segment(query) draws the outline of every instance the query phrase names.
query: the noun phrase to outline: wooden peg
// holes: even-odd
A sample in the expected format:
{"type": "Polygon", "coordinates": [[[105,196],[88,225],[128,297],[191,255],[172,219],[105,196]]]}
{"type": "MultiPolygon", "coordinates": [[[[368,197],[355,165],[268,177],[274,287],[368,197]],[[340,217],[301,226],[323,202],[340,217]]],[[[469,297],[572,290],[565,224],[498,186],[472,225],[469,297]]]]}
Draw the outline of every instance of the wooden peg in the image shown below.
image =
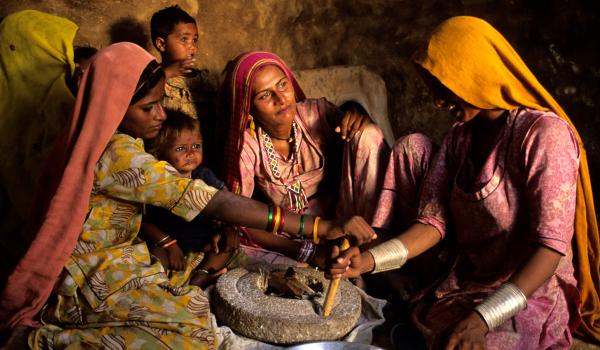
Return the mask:
{"type": "MultiPolygon", "coordinates": [[[[326,318],[330,315],[338,288],[339,287],[340,279],[339,277],[333,279],[330,283],[326,296],[323,308],[323,314],[326,318]]],[[[344,238],[340,247],[340,252],[347,250],[350,246],[348,239],[344,238]]]]}

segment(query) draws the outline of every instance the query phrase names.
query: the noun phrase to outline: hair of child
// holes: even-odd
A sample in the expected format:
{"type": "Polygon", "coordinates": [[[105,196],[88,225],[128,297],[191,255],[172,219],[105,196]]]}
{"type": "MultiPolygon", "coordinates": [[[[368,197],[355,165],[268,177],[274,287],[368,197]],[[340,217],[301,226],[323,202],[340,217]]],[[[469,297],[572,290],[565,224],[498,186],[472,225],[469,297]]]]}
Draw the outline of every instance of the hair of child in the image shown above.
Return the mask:
{"type": "Polygon", "coordinates": [[[78,63],[82,60],[86,60],[91,58],[93,56],[98,52],[98,49],[92,46],[87,45],[85,46],[75,46],[74,49],[74,60],[77,64],[78,63]]]}
{"type": "Polygon", "coordinates": [[[156,12],[152,15],[150,23],[151,37],[152,42],[155,43],[156,38],[165,38],[174,31],[175,26],[180,23],[196,23],[195,19],[177,5],[173,5],[162,9],[156,12]]]}
{"type": "Polygon", "coordinates": [[[152,140],[149,148],[149,152],[159,159],[164,159],[164,153],[168,148],[175,138],[179,136],[184,130],[192,131],[196,131],[200,133],[200,124],[198,120],[191,117],[180,111],[166,109],[167,119],[164,121],[157,137],[152,140]]]}

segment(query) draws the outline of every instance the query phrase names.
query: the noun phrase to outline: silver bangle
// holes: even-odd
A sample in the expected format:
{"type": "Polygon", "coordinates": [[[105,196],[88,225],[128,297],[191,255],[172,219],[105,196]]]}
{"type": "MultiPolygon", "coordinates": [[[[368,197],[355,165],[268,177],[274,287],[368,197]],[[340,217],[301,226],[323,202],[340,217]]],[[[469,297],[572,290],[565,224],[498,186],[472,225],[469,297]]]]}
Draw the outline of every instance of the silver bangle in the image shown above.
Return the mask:
{"type": "Polygon", "coordinates": [[[375,265],[372,274],[399,268],[406,263],[408,256],[408,251],[402,242],[399,239],[395,238],[378,245],[368,250],[368,251],[373,257],[375,265]]]}
{"type": "Polygon", "coordinates": [[[497,290],[490,295],[480,304],[475,307],[475,311],[479,313],[487,324],[489,330],[492,330],[502,324],[520,311],[527,307],[527,299],[523,292],[513,283],[507,282],[499,287],[497,290]]]}

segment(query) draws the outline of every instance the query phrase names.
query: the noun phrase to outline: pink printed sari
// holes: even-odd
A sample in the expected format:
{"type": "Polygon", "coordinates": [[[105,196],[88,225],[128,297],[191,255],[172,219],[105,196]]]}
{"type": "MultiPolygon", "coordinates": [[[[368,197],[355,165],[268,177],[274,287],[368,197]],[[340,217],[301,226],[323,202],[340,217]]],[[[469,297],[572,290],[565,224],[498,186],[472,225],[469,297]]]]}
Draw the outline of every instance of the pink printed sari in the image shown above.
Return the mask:
{"type": "Polygon", "coordinates": [[[262,199],[291,211],[303,213],[305,212],[330,218],[344,219],[354,215],[362,215],[370,223],[383,180],[384,172],[389,152],[381,131],[376,125],[371,124],[350,142],[344,143],[334,131],[343,115],[337,107],[323,99],[306,99],[292,72],[278,56],[267,52],[252,52],[240,55],[229,64],[223,90],[223,116],[229,119],[225,159],[226,167],[225,180],[230,190],[241,195],[262,199]],[[250,116],[253,80],[258,70],[266,65],[274,65],[284,72],[294,89],[297,102],[295,122],[297,155],[298,162],[294,164],[283,156],[271,151],[263,138],[264,131],[259,127],[255,127],[253,118],[250,116]],[[297,179],[306,199],[304,206],[298,206],[289,190],[297,179]],[[273,163],[279,165],[275,169],[273,163]]]}

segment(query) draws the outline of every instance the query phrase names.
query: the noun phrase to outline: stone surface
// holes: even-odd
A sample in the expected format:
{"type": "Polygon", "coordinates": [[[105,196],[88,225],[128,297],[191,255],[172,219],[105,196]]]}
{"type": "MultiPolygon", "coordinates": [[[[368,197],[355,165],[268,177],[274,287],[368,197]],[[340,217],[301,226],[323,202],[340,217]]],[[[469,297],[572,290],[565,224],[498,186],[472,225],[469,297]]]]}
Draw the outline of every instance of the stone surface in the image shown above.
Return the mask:
{"type": "Polygon", "coordinates": [[[295,73],[299,83],[307,97],[316,98],[325,97],[331,102],[339,106],[347,101],[355,101],[361,104],[382,130],[387,142],[391,146],[396,138],[389,121],[387,99],[388,95],[384,81],[381,77],[364,66],[333,66],[332,67],[304,70],[300,70],[295,73]]]}
{"type": "Polygon", "coordinates": [[[331,315],[327,317],[322,316],[322,306],[329,281],[325,279],[322,272],[308,268],[295,268],[298,278],[309,284],[316,282],[323,282],[324,289],[322,295],[311,300],[283,298],[265,294],[268,271],[284,271],[289,267],[284,265],[260,265],[250,270],[239,268],[228,272],[219,279],[214,289],[211,307],[218,319],[238,333],[247,337],[270,343],[287,344],[323,340],[335,340],[341,338],[354,327],[360,315],[361,309],[360,295],[349,282],[342,280],[337,293],[331,315]]]}

